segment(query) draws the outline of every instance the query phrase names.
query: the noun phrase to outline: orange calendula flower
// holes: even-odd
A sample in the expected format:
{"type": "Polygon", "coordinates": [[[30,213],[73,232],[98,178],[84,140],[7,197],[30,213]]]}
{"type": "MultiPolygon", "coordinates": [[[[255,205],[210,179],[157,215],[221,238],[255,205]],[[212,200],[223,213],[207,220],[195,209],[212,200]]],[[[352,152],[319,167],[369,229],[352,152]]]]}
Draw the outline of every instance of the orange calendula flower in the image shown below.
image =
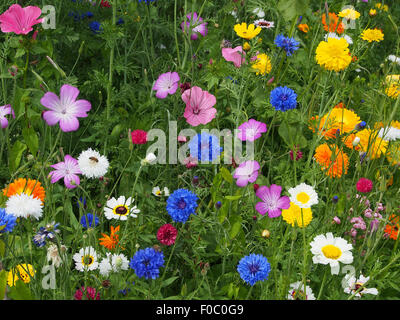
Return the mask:
{"type": "Polygon", "coordinates": [[[308,33],[309,29],[310,29],[308,25],[306,24],[299,24],[298,27],[299,30],[305,33],[308,33]]]}
{"type": "Polygon", "coordinates": [[[28,179],[28,181],[24,178],[19,178],[9,185],[7,188],[3,189],[3,194],[8,197],[10,197],[14,195],[20,195],[23,193],[27,195],[31,195],[35,198],[37,198],[44,202],[45,195],[45,191],[40,182],[36,180],[34,180],[28,179]]]}
{"type": "Polygon", "coordinates": [[[103,238],[99,238],[100,242],[100,246],[101,245],[110,250],[114,249],[117,245],[119,241],[119,235],[116,233],[118,233],[120,229],[120,225],[115,228],[112,226],[111,225],[111,230],[110,235],[109,235],[102,233],[103,238]]]}
{"type": "Polygon", "coordinates": [[[344,25],[342,22],[338,23],[339,21],[339,17],[334,13],[329,13],[328,23],[327,24],[326,18],[326,14],[323,14],[322,17],[322,23],[324,27],[324,30],[328,32],[335,32],[340,35],[341,34],[344,32],[344,25]]]}
{"type": "Polygon", "coordinates": [[[333,178],[336,177],[340,178],[343,173],[347,174],[349,163],[349,159],[346,153],[338,149],[338,147],[334,145],[322,144],[316,148],[314,157],[317,162],[329,177],[333,178]]]}
{"type": "Polygon", "coordinates": [[[393,215],[393,214],[389,217],[389,221],[391,221],[386,225],[384,230],[385,234],[389,236],[390,239],[397,240],[399,228],[400,228],[399,220],[399,216],[393,215]]]}

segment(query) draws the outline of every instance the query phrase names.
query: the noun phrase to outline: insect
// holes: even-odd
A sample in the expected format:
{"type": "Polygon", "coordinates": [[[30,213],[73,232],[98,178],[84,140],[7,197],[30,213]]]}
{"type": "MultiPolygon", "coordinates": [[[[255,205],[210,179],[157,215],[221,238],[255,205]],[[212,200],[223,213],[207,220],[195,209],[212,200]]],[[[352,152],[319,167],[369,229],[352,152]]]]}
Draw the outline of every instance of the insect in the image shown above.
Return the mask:
{"type": "Polygon", "coordinates": [[[98,163],[99,161],[97,158],[92,156],[93,157],[89,157],[90,160],[95,162],[98,163]]]}
{"type": "Polygon", "coordinates": [[[260,26],[264,26],[266,27],[270,26],[270,23],[269,22],[265,22],[262,21],[258,22],[259,27],[260,26]]]}

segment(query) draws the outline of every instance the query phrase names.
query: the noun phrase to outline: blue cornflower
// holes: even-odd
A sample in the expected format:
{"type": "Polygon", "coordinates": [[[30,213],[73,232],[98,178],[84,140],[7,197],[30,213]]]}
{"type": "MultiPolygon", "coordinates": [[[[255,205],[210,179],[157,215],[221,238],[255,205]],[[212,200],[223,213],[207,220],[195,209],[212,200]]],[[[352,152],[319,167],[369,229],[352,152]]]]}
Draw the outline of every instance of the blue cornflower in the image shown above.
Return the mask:
{"type": "Polygon", "coordinates": [[[16,219],[17,219],[14,215],[8,214],[7,213],[5,209],[1,208],[0,209],[0,233],[11,232],[16,225],[16,219]]]}
{"type": "Polygon", "coordinates": [[[287,56],[291,56],[294,52],[295,51],[299,49],[299,44],[301,44],[294,39],[295,38],[286,37],[280,34],[275,39],[275,44],[286,51],[287,56]]]}
{"type": "Polygon", "coordinates": [[[297,94],[291,89],[285,86],[283,87],[278,87],[271,91],[270,96],[270,102],[272,105],[276,110],[285,111],[296,108],[297,102],[297,94]]]}
{"type": "Polygon", "coordinates": [[[82,208],[85,209],[86,207],[86,198],[84,198],[80,197],[79,200],[76,201],[77,206],[79,209],[82,204],[82,208]]]}
{"type": "Polygon", "coordinates": [[[145,277],[145,279],[155,279],[159,277],[159,268],[164,266],[164,256],[161,251],[157,251],[153,248],[149,247],[149,248],[139,250],[135,254],[131,260],[129,265],[131,269],[133,269],[139,278],[145,277]]]}
{"type": "Polygon", "coordinates": [[[90,11],[89,11],[85,13],[86,17],[89,18],[93,17],[95,15],[90,11]]]}
{"type": "Polygon", "coordinates": [[[259,254],[250,254],[250,255],[243,257],[240,261],[237,267],[237,271],[239,272],[241,278],[246,282],[252,286],[258,281],[267,280],[269,274],[271,270],[270,264],[267,259],[263,255],[259,254]]]}
{"type": "Polygon", "coordinates": [[[46,240],[50,240],[51,241],[55,238],[55,234],[60,232],[59,228],[58,230],[59,223],[58,223],[53,222],[48,224],[44,227],[40,227],[38,231],[33,237],[33,241],[37,247],[42,247],[46,244],[46,240]]]}
{"type": "Polygon", "coordinates": [[[99,223],[99,219],[96,215],[96,214],[89,213],[87,214],[82,216],[80,220],[81,225],[86,229],[92,227],[90,228],[96,227],[99,223]]]}
{"type": "Polygon", "coordinates": [[[120,25],[125,23],[124,22],[123,18],[119,18],[117,22],[116,21],[116,25],[120,25]]]}
{"type": "Polygon", "coordinates": [[[198,205],[196,201],[198,200],[197,195],[190,191],[185,189],[177,189],[168,197],[167,202],[166,208],[169,215],[170,215],[174,222],[181,222],[185,223],[191,214],[195,214],[195,211],[198,205]]]}
{"type": "Polygon", "coordinates": [[[94,34],[99,34],[102,30],[101,23],[97,21],[93,21],[89,23],[89,26],[91,30],[94,34]]]}
{"type": "Polygon", "coordinates": [[[219,144],[219,138],[213,135],[210,135],[206,133],[200,133],[195,136],[189,141],[190,156],[196,158],[200,161],[208,162],[215,160],[219,156],[221,152],[221,148],[219,144]]]}

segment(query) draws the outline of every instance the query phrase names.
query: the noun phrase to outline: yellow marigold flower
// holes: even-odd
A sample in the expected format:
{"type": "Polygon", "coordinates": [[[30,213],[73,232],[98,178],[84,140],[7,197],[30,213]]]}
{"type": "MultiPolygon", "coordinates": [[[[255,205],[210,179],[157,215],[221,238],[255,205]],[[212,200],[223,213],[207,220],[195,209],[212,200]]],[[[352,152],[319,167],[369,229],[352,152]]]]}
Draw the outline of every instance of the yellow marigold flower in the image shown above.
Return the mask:
{"type": "Polygon", "coordinates": [[[32,265],[28,264],[19,264],[21,265],[17,265],[17,267],[12,269],[8,273],[7,283],[9,287],[15,286],[17,280],[20,279],[25,283],[29,283],[31,279],[35,275],[35,271],[32,265]]]}
{"type": "Polygon", "coordinates": [[[321,170],[325,171],[326,175],[332,178],[340,178],[343,173],[347,174],[349,163],[349,159],[348,155],[341,150],[339,150],[337,146],[333,145],[328,146],[327,144],[322,144],[316,148],[314,157],[317,162],[321,167],[321,170]]]}
{"type": "Polygon", "coordinates": [[[290,205],[289,209],[282,209],[282,217],[286,222],[294,227],[296,223],[297,227],[305,227],[311,223],[312,219],[312,213],[311,208],[304,208],[302,209],[297,205],[290,201],[290,205]]]}
{"type": "Polygon", "coordinates": [[[386,153],[388,142],[382,139],[378,135],[378,131],[369,129],[366,128],[356,133],[356,136],[360,138],[360,143],[356,146],[356,150],[366,152],[368,157],[371,159],[376,159],[380,157],[382,153],[386,153]]]}
{"type": "Polygon", "coordinates": [[[247,42],[246,41],[243,45],[243,50],[247,51],[251,49],[251,47],[249,43],[247,42]]]}
{"type": "Polygon", "coordinates": [[[382,31],[376,28],[374,29],[367,29],[363,31],[361,35],[361,39],[365,40],[371,43],[372,41],[378,42],[382,41],[384,39],[384,35],[382,31]]]}
{"type": "Polygon", "coordinates": [[[400,92],[400,75],[388,75],[385,80],[385,85],[387,86],[385,90],[385,93],[391,98],[395,99],[399,96],[400,92]]]}
{"type": "Polygon", "coordinates": [[[355,20],[359,18],[360,17],[360,13],[352,9],[348,8],[340,12],[338,15],[340,17],[347,19],[355,20]]]}
{"type": "Polygon", "coordinates": [[[377,8],[387,12],[389,8],[388,5],[383,5],[382,3],[378,3],[374,6],[377,8]]]}
{"type": "Polygon", "coordinates": [[[352,59],[348,47],[348,42],[343,38],[338,39],[334,38],[328,38],[327,41],[321,41],[316,50],[316,60],[318,64],[328,70],[338,72],[347,68],[350,63],[352,59]]]}
{"type": "Polygon", "coordinates": [[[247,26],[248,25],[244,22],[240,24],[236,24],[234,27],[234,30],[239,37],[249,40],[253,38],[258,35],[261,31],[261,27],[257,27],[257,29],[254,24],[249,24],[248,28],[247,26]]]}
{"type": "Polygon", "coordinates": [[[397,142],[392,142],[386,154],[386,158],[390,164],[394,166],[399,165],[400,165],[400,141],[395,141],[397,142]]]}
{"type": "Polygon", "coordinates": [[[269,58],[266,54],[262,53],[257,55],[257,59],[255,63],[253,63],[252,68],[256,70],[257,72],[256,71],[257,76],[259,74],[264,75],[270,72],[272,67],[271,66],[271,62],[269,58]]]}
{"type": "Polygon", "coordinates": [[[308,25],[306,24],[299,24],[298,27],[299,30],[305,33],[308,33],[309,29],[310,29],[308,25]]]}
{"type": "Polygon", "coordinates": [[[377,14],[377,10],[375,9],[370,9],[369,14],[371,17],[375,16],[377,14]]]}

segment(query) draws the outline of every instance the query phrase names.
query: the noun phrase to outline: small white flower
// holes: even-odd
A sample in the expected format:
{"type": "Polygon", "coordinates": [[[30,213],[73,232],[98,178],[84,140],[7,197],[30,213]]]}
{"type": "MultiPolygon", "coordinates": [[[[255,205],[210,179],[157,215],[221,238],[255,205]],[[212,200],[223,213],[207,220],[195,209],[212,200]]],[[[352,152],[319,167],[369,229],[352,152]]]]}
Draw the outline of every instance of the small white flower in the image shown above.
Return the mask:
{"type": "Polygon", "coordinates": [[[7,214],[11,214],[17,217],[25,218],[32,217],[36,218],[37,220],[42,217],[43,211],[43,205],[42,201],[38,198],[36,198],[32,195],[28,195],[24,193],[16,194],[9,197],[6,203],[6,210],[7,214]]]}
{"type": "Polygon", "coordinates": [[[344,239],[339,237],[334,237],[332,233],[328,233],[325,235],[320,235],[316,236],[310,244],[311,246],[311,251],[313,255],[313,264],[329,264],[331,268],[331,274],[338,274],[340,267],[339,262],[346,264],[351,264],[353,261],[353,256],[351,251],[354,247],[344,239]]]}
{"type": "Polygon", "coordinates": [[[123,254],[113,254],[111,258],[111,262],[112,268],[114,272],[118,272],[122,270],[128,270],[129,268],[129,261],[127,257],[123,254]]]}
{"type": "Polygon", "coordinates": [[[110,253],[107,253],[106,256],[106,258],[103,258],[99,265],[99,273],[104,276],[108,276],[112,268],[110,261],[110,253]]]}
{"type": "Polygon", "coordinates": [[[386,128],[381,128],[378,134],[379,137],[384,140],[389,141],[393,141],[399,139],[400,139],[400,129],[393,127],[384,127],[386,128]]]}
{"type": "Polygon", "coordinates": [[[265,16],[265,12],[260,8],[256,8],[251,12],[257,15],[257,17],[262,18],[266,17],[265,16]]]}
{"type": "Polygon", "coordinates": [[[49,247],[47,250],[47,261],[49,262],[51,261],[53,265],[57,268],[62,264],[62,260],[61,255],[62,254],[68,249],[63,245],[60,245],[61,253],[61,254],[59,253],[57,245],[53,244],[49,246],[49,247]]]}
{"type": "Polygon", "coordinates": [[[334,32],[329,32],[329,33],[325,35],[325,41],[327,41],[329,37],[330,38],[334,38],[340,40],[338,39],[344,38],[350,46],[352,43],[353,45],[353,41],[351,37],[347,35],[340,36],[338,35],[334,32]]]}
{"type": "Polygon", "coordinates": [[[315,300],[315,297],[313,293],[311,288],[308,286],[306,286],[306,290],[304,290],[304,283],[299,281],[294,283],[290,284],[290,288],[288,296],[287,295],[288,300],[315,300]]]}
{"type": "Polygon", "coordinates": [[[318,203],[318,196],[316,192],[313,187],[304,183],[302,183],[297,186],[293,188],[290,188],[288,191],[290,195],[290,201],[294,203],[300,207],[301,208],[309,208],[313,205],[318,203]]]}
{"type": "Polygon", "coordinates": [[[107,201],[104,211],[106,218],[110,220],[115,219],[125,221],[128,216],[135,218],[137,218],[136,213],[140,213],[140,208],[138,210],[136,206],[130,207],[135,200],[130,197],[126,199],[125,196],[121,196],[117,199],[113,198],[107,201]]]}
{"type": "Polygon", "coordinates": [[[159,186],[157,186],[152,189],[152,194],[158,197],[165,196],[169,196],[170,192],[169,194],[169,189],[166,187],[163,188],[163,190],[162,192],[159,186]]]}
{"type": "Polygon", "coordinates": [[[378,294],[378,290],[375,288],[365,288],[364,285],[367,281],[369,281],[370,277],[365,277],[361,274],[358,280],[355,276],[351,274],[347,274],[344,279],[347,284],[346,288],[344,288],[344,292],[348,294],[352,294],[356,293],[355,297],[359,299],[360,298],[365,294],[379,295],[378,294]],[[359,290],[358,294],[356,292],[359,290]]]}
{"type": "Polygon", "coordinates": [[[94,248],[89,246],[90,247],[81,248],[79,252],[74,254],[73,257],[74,262],[75,260],[75,266],[76,270],[83,272],[86,271],[90,271],[95,270],[98,268],[99,264],[97,261],[97,255],[94,248]]]}
{"type": "Polygon", "coordinates": [[[353,146],[357,146],[359,143],[360,142],[360,138],[359,137],[355,137],[352,143],[353,146]]]}
{"type": "Polygon", "coordinates": [[[394,55],[390,55],[387,57],[387,61],[388,60],[399,65],[400,65],[400,57],[398,57],[394,55]]]}
{"type": "Polygon", "coordinates": [[[109,166],[109,162],[107,158],[99,153],[99,152],[90,148],[88,150],[84,151],[79,155],[78,160],[78,164],[79,168],[84,176],[88,178],[100,178],[106,174],[109,166]]]}
{"type": "Polygon", "coordinates": [[[146,155],[145,159],[142,159],[141,163],[143,166],[148,164],[152,164],[157,158],[154,153],[150,153],[146,155]]]}

